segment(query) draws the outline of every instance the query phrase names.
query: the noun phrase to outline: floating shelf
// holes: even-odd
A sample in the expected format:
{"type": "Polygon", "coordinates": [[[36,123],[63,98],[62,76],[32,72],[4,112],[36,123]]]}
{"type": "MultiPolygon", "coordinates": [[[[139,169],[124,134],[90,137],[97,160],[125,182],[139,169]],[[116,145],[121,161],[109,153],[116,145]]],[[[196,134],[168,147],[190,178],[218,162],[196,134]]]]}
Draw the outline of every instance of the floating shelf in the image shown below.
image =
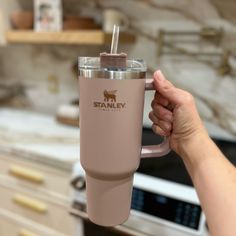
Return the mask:
{"type": "MultiPolygon", "coordinates": [[[[51,32],[41,32],[27,31],[15,30],[13,31],[7,31],[6,36],[8,43],[17,43],[40,44],[55,44],[78,45],[82,44],[87,45],[102,45],[107,44],[111,42],[111,34],[105,33],[100,30],[83,30],[73,31],[51,32]]],[[[132,34],[120,32],[120,43],[133,43],[135,40],[135,36],[132,34]]]]}

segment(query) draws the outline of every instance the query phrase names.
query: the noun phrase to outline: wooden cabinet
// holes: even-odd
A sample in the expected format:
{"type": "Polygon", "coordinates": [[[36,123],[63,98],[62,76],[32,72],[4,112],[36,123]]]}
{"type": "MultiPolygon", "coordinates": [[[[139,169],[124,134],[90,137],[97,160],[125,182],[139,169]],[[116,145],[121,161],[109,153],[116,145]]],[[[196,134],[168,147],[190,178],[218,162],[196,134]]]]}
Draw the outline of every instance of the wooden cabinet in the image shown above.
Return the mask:
{"type": "Polygon", "coordinates": [[[24,161],[18,158],[15,158],[8,154],[0,154],[0,174],[8,177],[14,179],[17,184],[23,186],[21,187],[30,188],[36,191],[39,189],[44,190],[49,193],[53,193],[62,197],[64,196],[68,196],[70,189],[69,178],[70,180],[70,171],[59,171],[58,169],[54,168],[38,163],[24,161]]]}
{"type": "Polygon", "coordinates": [[[1,198],[0,205],[0,236],[49,236],[60,235],[75,236],[75,223],[73,217],[69,215],[68,210],[70,206],[69,196],[70,190],[69,182],[71,173],[67,170],[50,166],[45,163],[41,163],[34,160],[30,161],[20,157],[14,156],[8,153],[4,154],[0,153],[0,194],[1,198]],[[22,218],[30,223],[29,225],[25,225],[16,220],[14,224],[13,218],[22,218]],[[5,218],[1,215],[1,211],[11,215],[15,217],[5,217],[5,218]],[[45,227],[48,230],[40,231],[40,229],[45,227]]]}
{"type": "Polygon", "coordinates": [[[6,211],[0,209],[0,235],[3,236],[66,236],[65,234],[59,233],[59,232],[49,228],[47,228],[38,224],[28,220],[28,219],[23,218],[6,211]]]}

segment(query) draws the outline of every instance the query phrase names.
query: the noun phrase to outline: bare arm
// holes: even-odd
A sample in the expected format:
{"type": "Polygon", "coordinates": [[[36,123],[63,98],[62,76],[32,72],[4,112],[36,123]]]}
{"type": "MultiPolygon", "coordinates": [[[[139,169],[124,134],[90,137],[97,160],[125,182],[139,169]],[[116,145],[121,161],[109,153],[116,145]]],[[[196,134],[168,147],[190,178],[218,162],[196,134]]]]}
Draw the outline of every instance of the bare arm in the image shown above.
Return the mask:
{"type": "Polygon", "coordinates": [[[201,202],[204,212],[205,212],[211,235],[214,236],[236,236],[236,169],[225,157],[210,138],[207,133],[201,121],[196,108],[193,97],[188,93],[182,90],[175,88],[159,71],[154,74],[155,83],[158,93],[157,92],[152,104],[153,110],[150,114],[150,118],[153,122],[153,130],[160,135],[170,135],[171,148],[178,153],[182,158],[191,177],[201,202]]]}
{"type": "Polygon", "coordinates": [[[189,144],[181,150],[180,154],[182,157],[190,175],[191,175],[194,185],[196,189],[206,216],[210,231],[212,236],[236,236],[236,171],[234,166],[229,162],[215,145],[211,139],[207,137],[196,137],[189,144]]]}

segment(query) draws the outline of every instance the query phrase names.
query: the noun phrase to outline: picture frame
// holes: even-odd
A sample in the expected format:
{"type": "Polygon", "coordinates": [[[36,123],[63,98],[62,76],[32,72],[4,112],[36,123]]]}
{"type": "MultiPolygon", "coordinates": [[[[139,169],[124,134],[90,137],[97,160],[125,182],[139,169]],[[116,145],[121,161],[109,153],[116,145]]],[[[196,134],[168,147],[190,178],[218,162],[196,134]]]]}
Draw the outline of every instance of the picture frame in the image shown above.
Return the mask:
{"type": "Polygon", "coordinates": [[[61,0],[34,0],[34,27],[35,31],[39,32],[46,31],[61,31],[62,29],[62,4],[61,0]]]}

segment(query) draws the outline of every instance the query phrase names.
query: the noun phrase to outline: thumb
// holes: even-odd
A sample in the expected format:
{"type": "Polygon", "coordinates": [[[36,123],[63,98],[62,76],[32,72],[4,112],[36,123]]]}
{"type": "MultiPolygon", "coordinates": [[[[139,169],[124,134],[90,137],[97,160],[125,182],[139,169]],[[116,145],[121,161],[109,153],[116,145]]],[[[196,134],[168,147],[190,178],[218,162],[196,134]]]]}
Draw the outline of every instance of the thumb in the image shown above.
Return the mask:
{"type": "Polygon", "coordinates": [[[159,93],[168,100],[175,105],[180,104],[183,102],[183,99],[185,91],[179,89],[174,86],[171,82],[167,80],[160,70],[159,70],[154,73],[154,85],[158,93],[159,93]]]}

